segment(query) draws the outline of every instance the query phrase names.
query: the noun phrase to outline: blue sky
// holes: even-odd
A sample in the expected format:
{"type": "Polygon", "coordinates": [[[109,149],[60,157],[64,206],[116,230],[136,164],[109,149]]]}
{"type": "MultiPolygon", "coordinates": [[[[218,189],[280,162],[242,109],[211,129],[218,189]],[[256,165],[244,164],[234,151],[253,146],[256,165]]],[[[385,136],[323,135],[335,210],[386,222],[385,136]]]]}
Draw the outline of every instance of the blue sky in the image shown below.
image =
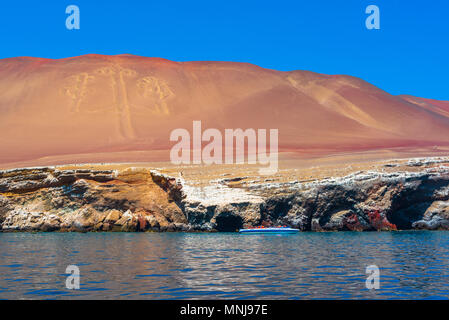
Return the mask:
{"type": "Polygon", "coordinates": [[[301,0],[251,1],[239,0],[213,1],[143,0],[111,1],[99,0],[19,1],[3,1],[0,5],[0,58],[23,56],[59,58],[91,53],[106,54],[119,54],[126,53],[154,57],[161,57],[176,61],[209,60],[249,62],[263,67],[281,70],[307,70],[329,74],[347,74],[359,77],[393,94],[407,94],[449,101],[449,0],[371,0],[301,0]],[[365,25],[365,8],[371,4],[377,5],[381,10],[381,30],[366,30],[365,25]],[[72,4],[79,6],[81,13],[81,29],[69,31],[65,26],[65,8],[72,4]]]}

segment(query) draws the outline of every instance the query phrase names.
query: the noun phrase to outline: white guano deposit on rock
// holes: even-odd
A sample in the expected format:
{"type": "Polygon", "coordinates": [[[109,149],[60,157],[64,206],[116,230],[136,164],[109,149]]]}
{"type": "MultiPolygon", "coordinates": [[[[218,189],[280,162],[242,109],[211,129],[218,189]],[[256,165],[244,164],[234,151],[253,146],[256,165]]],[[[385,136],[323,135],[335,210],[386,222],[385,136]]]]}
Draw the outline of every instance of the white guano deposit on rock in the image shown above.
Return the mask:
{"type": "Polygon", "coordinates": [[[259,203],[263,202],[263,198],[253,194],[241,188],[231,188],[223,184],[218,180],[211,181],[209,185],[203,186],[197,186],[186,183],[184,179],[181,177],[177,179],[182,186],[184,194],[186,195],[186,201],[195,202],[199,202],[206,206],[229,204],[246,203],[250,202],[253,203],[259,203]]]}

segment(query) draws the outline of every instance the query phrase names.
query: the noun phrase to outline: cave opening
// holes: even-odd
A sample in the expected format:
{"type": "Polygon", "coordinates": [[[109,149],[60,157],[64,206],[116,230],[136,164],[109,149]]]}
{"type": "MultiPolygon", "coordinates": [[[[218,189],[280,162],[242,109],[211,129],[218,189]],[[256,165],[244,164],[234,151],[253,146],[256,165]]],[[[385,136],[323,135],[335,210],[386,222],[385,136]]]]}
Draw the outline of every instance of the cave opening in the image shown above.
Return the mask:
{"type": "Polygon", "coordinates": [[[221,215],[216,218],[216,227],[217,231],[222,232],[234,232],[241,228],[242,228],[243,224],[242,218],[240,216],[232,215],[221,215]]]}

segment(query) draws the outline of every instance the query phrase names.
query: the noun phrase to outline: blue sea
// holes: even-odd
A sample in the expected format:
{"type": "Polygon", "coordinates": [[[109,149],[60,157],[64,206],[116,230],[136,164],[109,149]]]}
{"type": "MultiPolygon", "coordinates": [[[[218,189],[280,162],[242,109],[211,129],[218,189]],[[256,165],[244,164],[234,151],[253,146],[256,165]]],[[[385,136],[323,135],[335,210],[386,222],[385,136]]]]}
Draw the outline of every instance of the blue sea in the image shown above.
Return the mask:
{"type": "Polygon", "coordinates": [[[449,232],[413,231],[409,232],[354,232],[302,233],[290,235],[243,235],[234,233],[0,233],[0,299],[445,299],[449,298],[449,232]],[[78,290],[66,289],[66,268],[70,265],[78,266],[80,273],[80,285],[78,290]],[[368,276],[366,267],[375,264],[379,269],[379,289],[367,289],[365,283],[368,276]]]}

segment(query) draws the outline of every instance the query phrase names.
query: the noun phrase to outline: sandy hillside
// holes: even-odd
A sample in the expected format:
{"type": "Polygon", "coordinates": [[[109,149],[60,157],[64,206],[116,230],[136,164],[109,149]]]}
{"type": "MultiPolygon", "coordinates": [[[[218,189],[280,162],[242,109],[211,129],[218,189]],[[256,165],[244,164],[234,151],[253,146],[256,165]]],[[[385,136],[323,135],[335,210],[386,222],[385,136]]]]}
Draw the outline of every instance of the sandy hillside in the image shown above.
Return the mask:
{"type": "Polygon", "coordinates": [[[0,60],[0,149],[0,167],[27,165],[104,162],[168,161],[170,147],[169,134],[175,128],[185,128],[191,131],[193,120],[201,120],[204,128],[254,128],[279,129],[280,150],[293,159],[297,156],[323,156],[339,153],[370,153],[378,151],[382,154],[398,156],[403,150],[409,157],[415,149],[420,154],[442,153],[449,144],[449,102],[439,101],[408,96],[394,96],[360,79],[349,76],[327,75],[304,71],[281,72],[262,68],[250,64],[223,62],[174,62],[162,59],[128,55],[112,56],[89,55],[57,60],[24,57],[0,60]]]}

